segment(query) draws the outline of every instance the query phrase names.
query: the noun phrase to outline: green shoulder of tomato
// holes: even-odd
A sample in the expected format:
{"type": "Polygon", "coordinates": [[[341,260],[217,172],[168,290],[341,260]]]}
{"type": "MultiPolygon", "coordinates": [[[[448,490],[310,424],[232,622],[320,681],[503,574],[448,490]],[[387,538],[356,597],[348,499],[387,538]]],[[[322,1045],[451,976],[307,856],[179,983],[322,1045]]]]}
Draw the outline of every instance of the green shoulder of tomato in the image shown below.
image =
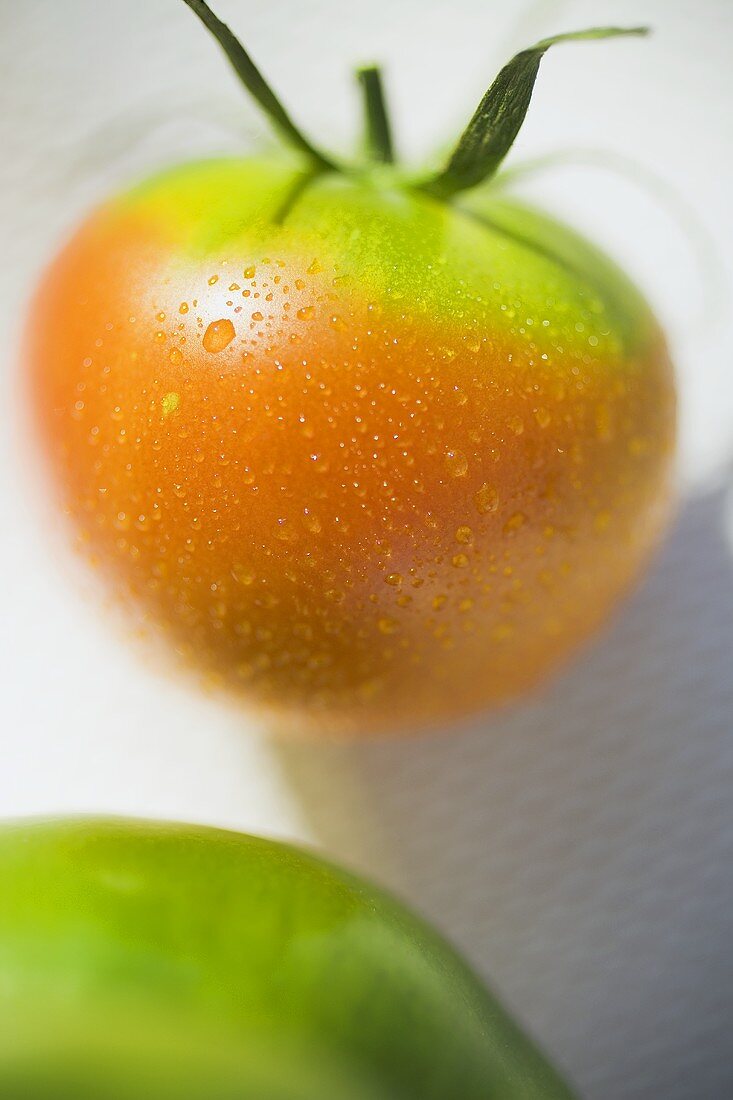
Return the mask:
{"type": "Polygon", "coordinates": [[[0,1093],[4,1100],[230,1100],[569,1100],[571,1094],[552,1068],[465,965],[438,936],[396,902],[350,874],[286,845],[215,829],[119,820],[70,819],[11,824],[0,829],[0,1093]]]}
{"type": "Polygon", "coordinates": [[[293,266],[325,273],[341,296],[351,291],[357,300],[377,305],[382,314],[442,328],[446,341],[491,335],[546,352],[556,351],[560,340],[568,354],[599,357],[620,370],[659,339],[659,329],[645,299],[622,271],[604,253],[568,227],[491,186],[476,188],[451,203],[440,202],[410,187],[394,170],[366,175],[314,173],[286,155],[223,159],[190,163],[166,170],[104,207],[102,219],[130,218],[169,243],[172,263],[257,263],[266,258],[293,260],[293,266]]]}

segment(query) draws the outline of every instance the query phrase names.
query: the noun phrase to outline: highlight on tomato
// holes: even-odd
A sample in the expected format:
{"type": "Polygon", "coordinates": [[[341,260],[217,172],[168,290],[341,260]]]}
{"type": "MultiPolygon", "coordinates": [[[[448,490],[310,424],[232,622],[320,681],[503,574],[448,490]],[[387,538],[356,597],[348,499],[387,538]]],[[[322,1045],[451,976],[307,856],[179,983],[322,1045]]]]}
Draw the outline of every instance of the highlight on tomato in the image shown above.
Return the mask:
{"type": "Polygon", "coordinates": [[[5,1100],[352,1100],[571,1100],[571,1092],[457,954],[433,931],[387,895],[355,877],[291,846],[231,832],[195,826],[119,819],[60,819],[4,823],[0,829],[0,1093],[5,1100]]]}
{"type": "Polygon", "coordinates": [[[558,42],[642,33],[608,27],[548,39],[514,57],[498,74],[442,170],[421,175],[397,164],[379,70],[362,70],[368,154],[351,164],[331,156],[303,135],[234,35],[201,0],[186,0],[219,41],[240,78],[281,132],[284,148],[277,154],[192,162],[173,168],[108,201],[85,221],[46,272],[31,308],[25,359],[44,450],[80,543],[116,593],[146,615],[188,667],[287,728],[372,731],[444,723],[520,695],[540,682],[597,629],[639,572],[661,534],[669,509],[675,417],[674,379],[663,334],[643,297],[611,261],[569,228],[507,195],[493,181],[526,115],[541,57],[558,42]]]}

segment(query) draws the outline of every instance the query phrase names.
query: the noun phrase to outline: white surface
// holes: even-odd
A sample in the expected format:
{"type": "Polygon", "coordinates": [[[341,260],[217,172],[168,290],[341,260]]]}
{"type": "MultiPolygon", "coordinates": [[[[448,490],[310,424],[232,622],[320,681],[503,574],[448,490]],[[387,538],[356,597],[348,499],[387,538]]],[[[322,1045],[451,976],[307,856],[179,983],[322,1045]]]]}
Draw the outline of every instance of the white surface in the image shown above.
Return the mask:
{"type": "MultiPolygon", "coordinates": [[[[454,939],[565,1067],[588,1100],[725,1100],[733,1095],[733,885],[733,745],[733,512],[729,495],[733,405],[731,300],[704,289],[676,221],[635,186],[592,170],[564,170],[535,181],[532,192],[606,244],[645,287],[670,332],[680,372],[682,499],[679,518],[647,581],[593,650],[541,698],[450,737],[365,745],[275,745],[262,738],[239,715],[181,683],[162,679],[116,635],[94,601],[80,597],[35,492],[14,360],[24,303],[41,263],[92,201],[171,159],[237,148],[264,129],[191,14],[173,0],[0,0],[0,178],[2,377],[0,436],[0,569],[3,578],[0,815],[67,810],[97,810],[180,817],[308,840],[396,888],[454,939]],[[714,323],[698,324],[702,305],[714,323]]],[[[552,32],[597,23],[654,23],[654,39],[561,47],[548,55],[515,159],[567,146],[609,149],[635,158],[676,187],[716,242],[724,263],[733,253],[733,208],[730,202],[733,6],[725,0],[616,0],[514,5],[487,0],[359,0],[345,5],[337,0],[219,0],[218,11],[233,23],[309,131],[343,148],[356,126],[350,63],[374,57],[386,60],[403,149],[420,156],[464,120],[498,65],[513,49],[552,32]]]]}

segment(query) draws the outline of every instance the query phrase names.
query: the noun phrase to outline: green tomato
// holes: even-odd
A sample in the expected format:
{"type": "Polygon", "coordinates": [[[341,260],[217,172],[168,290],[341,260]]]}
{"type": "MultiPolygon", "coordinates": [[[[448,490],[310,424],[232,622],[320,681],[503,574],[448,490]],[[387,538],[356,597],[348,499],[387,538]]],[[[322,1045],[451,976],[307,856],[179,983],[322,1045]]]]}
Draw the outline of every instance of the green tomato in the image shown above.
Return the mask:
{"type": "Polygon", "coordinates": [[[5,825],[0,832],[0,1095],[6,1100],[125,1100],[174,1097],[178,1100],[413,1100],[569,1100],[568,1088],[450,947],[401,905],[359,879],[291,846],[230,832],[192,826],[111,819],[68,819],[5,825]]]}

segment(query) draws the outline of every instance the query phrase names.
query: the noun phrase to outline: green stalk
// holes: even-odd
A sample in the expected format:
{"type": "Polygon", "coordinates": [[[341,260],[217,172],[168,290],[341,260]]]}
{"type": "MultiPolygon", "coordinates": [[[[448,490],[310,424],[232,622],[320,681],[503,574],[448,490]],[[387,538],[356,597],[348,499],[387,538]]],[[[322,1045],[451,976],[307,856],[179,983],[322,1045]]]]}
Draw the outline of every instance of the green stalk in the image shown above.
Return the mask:
{"type": "Polygon", "coordinates": [[[359,68],[356,73],[363,94],[365,126],[365,145],[370,160],[386,164],[394,163],[394,150],[391,129],[380,69],[375,65],[359,68]]]}
{"type": "Polygon", "coordinates": [[[296,125],[241,43],[232,32],[211,10],[205,0],[183,0],[198,17],[218,42],[244,86],[288,141],[308,158],[321,171],[332,170],[337,167],[333,161],[313,145],[296,125]]]}

